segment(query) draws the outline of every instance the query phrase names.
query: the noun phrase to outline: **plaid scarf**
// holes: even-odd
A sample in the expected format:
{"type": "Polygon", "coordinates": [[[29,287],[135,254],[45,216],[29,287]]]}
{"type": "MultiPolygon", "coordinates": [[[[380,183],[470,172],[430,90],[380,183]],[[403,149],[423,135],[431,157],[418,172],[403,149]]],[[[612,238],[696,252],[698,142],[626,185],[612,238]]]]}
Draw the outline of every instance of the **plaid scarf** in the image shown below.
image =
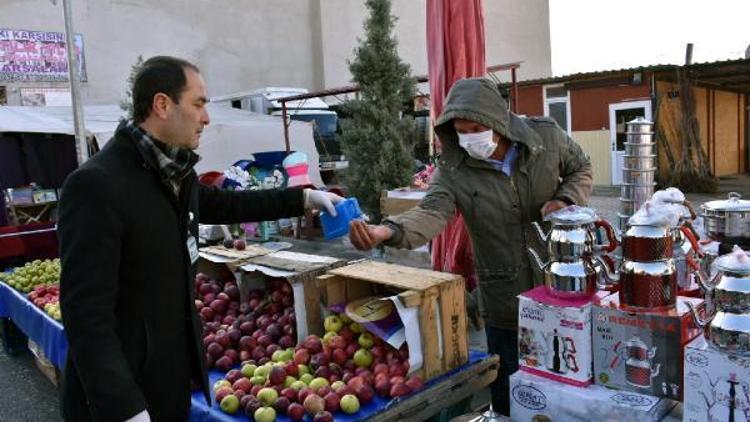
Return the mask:
{"type": "Polygon", "coordinates": [[[202,157],[190,150],[168,145],[152,137],[146,132],[135,124],[132,120],[122,121],[118,130],[122,130],[136,140],[136,146],[145,159],[150,161],[157,166],[160,177],[172,187],[176,195],[178,195],[181,182],[192,170],[195,165],[202,157]]]}

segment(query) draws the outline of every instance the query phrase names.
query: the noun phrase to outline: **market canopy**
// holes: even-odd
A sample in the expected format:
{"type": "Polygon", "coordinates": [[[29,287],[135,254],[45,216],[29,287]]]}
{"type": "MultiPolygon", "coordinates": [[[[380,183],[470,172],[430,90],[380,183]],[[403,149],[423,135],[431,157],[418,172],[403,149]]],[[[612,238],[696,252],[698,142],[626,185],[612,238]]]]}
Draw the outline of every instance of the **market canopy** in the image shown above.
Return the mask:
{"type": "MultiPolygon", "coordinates": [[[[248,158],[253,152],[280,151],[284,150],[283,124],[279,117],[268,116],[215,104],[208,104],[208,110],[211,120],[210,125],[205,128],[201,137],[201,144],[197,151],[203,158],[196,166],[198,174],[209,171],[223,171],[238,160],[248,158]]],[[[33,107],[7,106],[0,108],[0,132],[45,133],[75,135],[72,107],[33,107]]],[[[111,138],[124,113],[117,105],[85,106],[85,123],[87,135],[94,138],[100,149],[111,138]]],[[[318,186],[323,185],[319,170],[319,156],[314,144],[312,124],[306,122],[292,121],[289,127],[291,150],[306,152],[310,161],[309,173],[313,183],[318,186]]]]}

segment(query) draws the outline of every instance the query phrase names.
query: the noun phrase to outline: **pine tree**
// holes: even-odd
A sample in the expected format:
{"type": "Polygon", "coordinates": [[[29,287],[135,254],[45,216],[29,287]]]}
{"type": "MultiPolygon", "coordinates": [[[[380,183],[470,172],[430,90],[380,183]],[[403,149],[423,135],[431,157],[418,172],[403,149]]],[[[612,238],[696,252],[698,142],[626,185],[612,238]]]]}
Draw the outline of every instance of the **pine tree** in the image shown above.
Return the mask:
{"type": "Polygon", "coordinates": [[[131,68],[130,74],[127,80],[127,84],[126,95],[125,99],[121,100],[119,105],[122,110],[126,112],[126,116],[123,117],[127,119],[132,119],[133,115],[132,88],[137,74],[140,68],[144,61],[142,55],[138,55],[136,62],[131,68]]]}
{"type": "Polygon", "coordinates": [[[401,116],[405,106],[411,102],[415,92],[415,80],[410,74],[410,66],[402,62],[397,52],[397,39],[392,34],[396,18],[391,15],[391,0],[367,0],[366,4],[370,14],[365,23],[365,38],[355,50],[355,57],[348,65],[354,81],[361,89],[358,98],[345,104],[344,109],[350,118],[342,120],[341,146],[349,162],[349,168],[345,176],[345,183],[351,195],[357,198],[364,211],[371,217],[371,221],[378,222],[381,218],[379,201],[381,190],[407,186],[414,170],[413,149],[415,127],[413,118],[401,116]]]}

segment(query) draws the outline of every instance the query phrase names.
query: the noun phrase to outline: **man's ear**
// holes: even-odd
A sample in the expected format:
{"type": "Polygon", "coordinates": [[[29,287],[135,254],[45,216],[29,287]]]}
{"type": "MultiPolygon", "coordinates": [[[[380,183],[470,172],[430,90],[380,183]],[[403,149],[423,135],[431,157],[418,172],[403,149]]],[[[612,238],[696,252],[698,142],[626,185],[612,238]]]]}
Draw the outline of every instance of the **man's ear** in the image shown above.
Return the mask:
{"type": "Polygon", "coordinates": [[[166,119],[170,108],[172,104],[171,100],[168,95],[162,93],[158,93],[153,96],[152,109],[153,113],[158,117],[162,119],[166,119]]]}

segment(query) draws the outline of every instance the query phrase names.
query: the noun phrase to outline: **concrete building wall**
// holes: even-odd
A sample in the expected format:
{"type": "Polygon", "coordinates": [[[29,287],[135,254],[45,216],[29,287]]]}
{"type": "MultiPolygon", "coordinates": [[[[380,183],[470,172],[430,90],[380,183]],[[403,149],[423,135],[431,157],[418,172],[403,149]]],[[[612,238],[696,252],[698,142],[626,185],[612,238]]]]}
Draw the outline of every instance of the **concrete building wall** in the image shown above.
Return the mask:
{"type": "MultiPolygon", "coordinates": [[[[83,84],[83,97],[86,104],[114,103],[122,99],[130,68],[139,54],[147,57],[158,54],[177,55],[195,62],[202,70],[212,96],[267,86],[294,86],[317,90],[350,84],[347,60],[352,58],[366,13],[364,0],[202,0],[76,0],[73,5],[75,30],[84,36],[88,81],[83,84]]],[[[550,76],[551,68],[548,0],[484,0],[488,65],[523,60],[518,79],[550,76]]],[[[395,30],[402,58],[411,65],[414,75],[427,74],[426,39],[426,0],[393,0],[393,14],[398,17],[395,30]]],[[[0,5],[0,28],[62,32],[64,28],[61,1],[56,7],[47,0],[1,0],[0,5]]],[[[0,83],[8,87],[9,104],[19,99],[18,89],[22,87],[66,87],[64,83],[0,83]]]]}

